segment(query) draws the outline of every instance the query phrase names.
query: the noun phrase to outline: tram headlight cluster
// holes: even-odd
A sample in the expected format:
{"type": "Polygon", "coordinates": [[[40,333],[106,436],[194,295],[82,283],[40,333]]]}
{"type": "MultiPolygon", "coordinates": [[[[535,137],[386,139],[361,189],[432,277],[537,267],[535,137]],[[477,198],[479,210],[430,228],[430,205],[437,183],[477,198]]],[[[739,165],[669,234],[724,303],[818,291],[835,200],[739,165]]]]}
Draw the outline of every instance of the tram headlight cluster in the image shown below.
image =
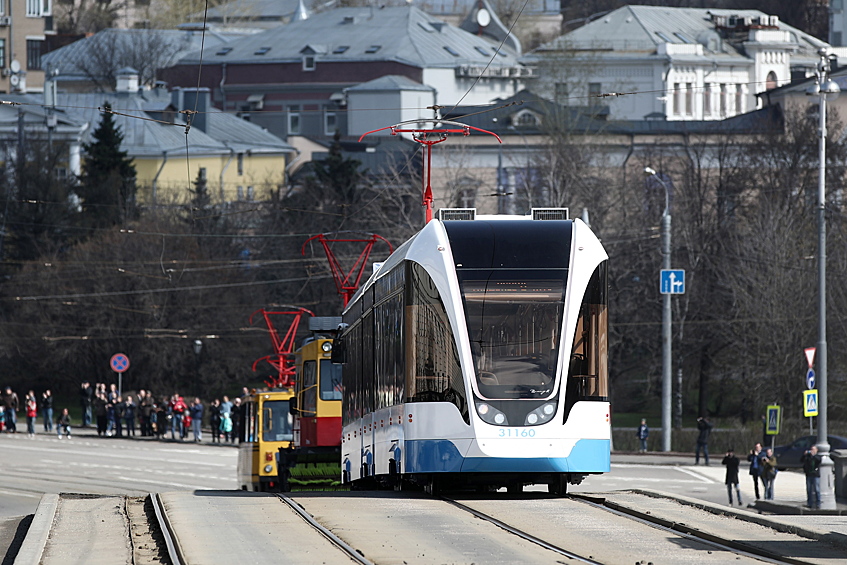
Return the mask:
{"type": "Polygon", "coordinates": [[[266,465],[264,468],[264,472],[267,473],[271,473],[273,470],[273,466],[271,465],[266,465]]]}
{"type": "Polygon", "coordinates": [[[509,425],[508,420],[503,412],[494,408],[489,404],[482,402],[476,404],[477,413],[484,422],[494,425],[509,425]]]}
{"type": "Polygon", "coordinates": [[[534,425],[546,423],[548,421],[552,418],[556,411],[556,404],[553,402],[548,402],[532,411],[526,416],[525,425],[534,425]]]}
{"type": "Polygon", "coordinates": [[[321,345],[321,349],[325,352],[330,352],[332,349],[332,343],[328,341],[326,341],[321,345]]]}

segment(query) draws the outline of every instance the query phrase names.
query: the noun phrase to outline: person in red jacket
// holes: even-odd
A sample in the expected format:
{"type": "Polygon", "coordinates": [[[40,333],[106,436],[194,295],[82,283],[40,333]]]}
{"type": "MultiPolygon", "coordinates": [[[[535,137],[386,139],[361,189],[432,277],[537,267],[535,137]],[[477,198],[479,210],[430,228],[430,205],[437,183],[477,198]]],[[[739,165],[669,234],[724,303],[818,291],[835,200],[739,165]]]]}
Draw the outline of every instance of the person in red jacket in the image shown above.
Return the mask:
{"type": "Polygon", "coordinates": [[[169,407],[171,414],[171,428],[172,440],[177,438],[181,441],[184,437],[183,416],[187,408],[187,407],[182,397],[175,393],[170,400],[169,407]]]}

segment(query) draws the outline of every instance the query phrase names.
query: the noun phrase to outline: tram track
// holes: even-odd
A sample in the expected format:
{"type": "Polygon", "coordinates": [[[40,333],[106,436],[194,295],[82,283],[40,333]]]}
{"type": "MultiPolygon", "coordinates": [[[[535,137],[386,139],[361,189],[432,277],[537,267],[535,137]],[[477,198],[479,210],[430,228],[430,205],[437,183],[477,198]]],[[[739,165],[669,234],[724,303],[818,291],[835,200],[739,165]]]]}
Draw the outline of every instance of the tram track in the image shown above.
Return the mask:
{"type": "Polygon", "coordinates": [[[353,560],[362,565],[376,565],[367,559],[353,547],[348,544],[319,522],[296,502],[286,495],[281,493],[275,493],[276,496],[296,513],[307,523],[318,531],[329,541],[353,560]]]}
{"type": "MultiPolygon", "coordinates": [[[[683,539],[692,544],[696,544],[710,554],[720,554],[733,556],[737,559],[746,559],[778,565],[788,564],[795,565],[810,565],[816,561],[778,554],[756,545],[727,538],[702,529],[703,523],[696,527],[613,502],[602,497],[581,495],[569,495],[566,499],[627,521],[636,524],[654,529],[666,535],[667,539],[683,539]]],[[[495,516],[500,510],[493,510],[488,499],[474,499],[463,502],[447,497],[438,497],[443,501],[472,515],[493,524],[514,535],[580,563],[599,563],[618,562],[610,559],[597,546],[587,545],[588,549],[572,551],[573,544],[551,541],[551,535],[542,531],[530,533],[513,524],[521,520],[507,508],[501,509],[510,518],[500,519],[495,516]],[[483,511],[487,503],[488,509],[483,511]]],[[[532,498],[529,501],[549,500],[532,498]]],[[[636,562],[649,563],[648,559],[636,562]]]]}
{"type": "Polygon", "coordinates": [[[649,526],[664,532],[676,535],[708,545],[717,550],[726,551],[776,565],[811,565],[811,562],[778,555],[764,549],[719,537],[683,523],[671,521],[612,502],[604,498],[581,495],[569,494],[568,498],[590,506],[649,526]]]}
{"type": "Polygon", "coordinates": [[[591,556],[587,556],[581,555],[546,541],[524,531],[509,525],[502,521],[450,498],[439,497],[444,501],[481,519],[493,524],[518,537],[581,563],[593,565],[603,565],[603,562],[594,560],[591,556]]]}

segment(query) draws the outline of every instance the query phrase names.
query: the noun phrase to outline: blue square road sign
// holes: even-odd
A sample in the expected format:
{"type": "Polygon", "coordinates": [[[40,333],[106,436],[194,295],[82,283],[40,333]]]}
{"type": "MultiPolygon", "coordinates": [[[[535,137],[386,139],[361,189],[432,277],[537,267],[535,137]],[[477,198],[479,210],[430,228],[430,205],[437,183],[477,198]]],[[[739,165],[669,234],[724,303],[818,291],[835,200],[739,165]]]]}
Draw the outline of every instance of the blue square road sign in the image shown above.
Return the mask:
{"type": "Polygon", "coordinates": [[[661,294],[685,294],[685,271],[681,269],[673,270],[669,269],[665,269],[660,271],[660,290],[661,294]]]}

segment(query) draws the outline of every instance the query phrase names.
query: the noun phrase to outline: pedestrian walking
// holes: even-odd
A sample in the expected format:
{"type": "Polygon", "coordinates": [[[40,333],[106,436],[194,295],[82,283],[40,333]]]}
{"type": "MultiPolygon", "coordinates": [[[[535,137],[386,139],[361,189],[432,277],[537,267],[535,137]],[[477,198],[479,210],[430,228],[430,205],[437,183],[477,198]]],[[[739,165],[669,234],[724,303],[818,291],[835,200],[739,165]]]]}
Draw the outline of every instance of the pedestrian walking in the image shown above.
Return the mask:
{"type": "Polygon", "coordinates": [[[642,419],[641,423],[636,432],[636,435],[639,440],[640,444],[640,453],[647,453],[647,442],[649,435],[649,429],[646,423],[646,419],[642,419]]]}
{"type": "Polygon", "coordinates": [[[58,438],[61,439],[64,432],[69,440],[71,437],[71,419],[67,408],[63,408],[62,412],[57,420],[56,427],[58,438]]]}
{"type": "Polygon", "coordinates": [[[760,443],[756,443],[754,447],[747,456],[747,461],[750,462],[749,473],[753,479],[755,496],[756,500],[760,500],[759,482],[761,478],[761,468],[762,470],[761,460],[763,455],[762,450],[762,446],[760,443]]]}
{"type": "Polygon", "coordinates": [[[765,500],[774,500],[774,483],[778,471],[777,466],[777,459],[771,448],[768,448],[765,453],[767,454],[762,459],[762,478],[765,489],[765,500]]]}
{"type": "Polygon", "coordinates": [[[704,454],[705,465],[708,467],[709,463],[708,440],[713,426],[706,417],[701,416],[697,420],[698,436],[696,444],[695,465],[699,463],[701,449],[704,454]]]}
{"type": "Polygon", "coordinates": [[[817,446],[813,445],[804,454],[801,459],[806,480],[807,506],[811,509],[820,509],[821,505],[820,486],[820,471],[821,457],[818,453],[817,446]]]}
{"type": "Polygon", "coordinates": [[[50,433],[53,431],[53,397],[50,389],[48,389],[43,392],[41,402],[41,410],[43,421],[44,431],[50,433]]]}
{"type": "Polygon", "coordinates": [[[735,491],[739,507],[742,503],[742,500],[739,485],[739,472],[740,460],[734,453],[734,449],[730,448],[726,453],[721,463],[726,466],[725,482],[730,506],[733,504],[733,488],[735,491]]]}
{"type": "Polygon", "coordinates": [[[29,390],[25,398],[25,410],[27,421],[27,434],[31,437],[35,435],[35,427],[38,411],[38,405],[34,390],[29,390]]]}
{"type": "Polygon", "coordinates": [[[189,413],[192,420],[192,430],[195,443],[196,442],[202,442],[202,420],[204,413],[204,407],[199,397],[195,397],[193,402],[189,410],[189,413]]]}

